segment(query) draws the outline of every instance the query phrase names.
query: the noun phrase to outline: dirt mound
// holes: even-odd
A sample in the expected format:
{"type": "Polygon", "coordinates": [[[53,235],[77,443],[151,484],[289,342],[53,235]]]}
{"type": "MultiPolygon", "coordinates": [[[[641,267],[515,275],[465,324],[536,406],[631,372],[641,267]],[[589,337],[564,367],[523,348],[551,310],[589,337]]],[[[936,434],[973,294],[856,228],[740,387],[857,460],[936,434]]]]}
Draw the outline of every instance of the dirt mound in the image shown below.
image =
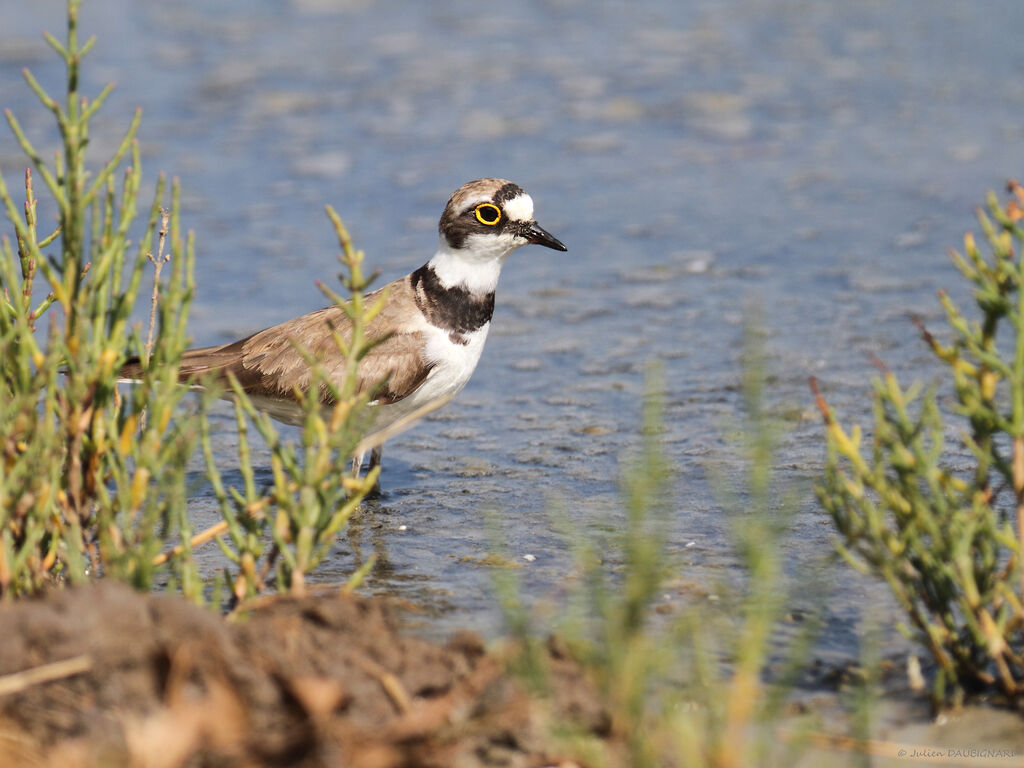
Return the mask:
{"type": "MultiPolygon", "coordinates": [[[[532,701],[474,635],[462,632],[443,647],[398,633],[395,620],[380,603],[338,596],[270,599],[231,622],[174,596],[142,595],[110,582],[0,607],[0,765],[43,766],[139,765],[154,768],[185,766],[354,766],[361,768],[404,766],[538,766],[556,762],[532,701]],[[3,677],[30,670],[19,678],[3,677]]],[[[608,729],[607,719],[593,704],[596,698],[575,665],[559,654],[551,654],[555,717],[601,733],[608,729]]]]}

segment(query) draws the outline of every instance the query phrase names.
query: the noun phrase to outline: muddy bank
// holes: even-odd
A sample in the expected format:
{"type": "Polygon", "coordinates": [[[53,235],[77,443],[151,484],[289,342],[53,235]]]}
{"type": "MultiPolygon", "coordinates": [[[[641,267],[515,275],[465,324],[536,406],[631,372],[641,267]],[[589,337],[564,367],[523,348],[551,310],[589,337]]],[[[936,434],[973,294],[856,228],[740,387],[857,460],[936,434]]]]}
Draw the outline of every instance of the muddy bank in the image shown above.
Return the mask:
{"type": "MultiPolygon", "coordinates": [[[[458,633],[444,646],[399,634],[394,616],[380,603],[335,595],[266,600],[232,622],[171,595],[141,595],[115,583],[102,583],[0,607],[0,765],[43,766],[140,765],[163,768],[182,766],[304,766],[341,765],[378,768],[397,766],[539,766],[561,762],[545,737],[541,717],[521,686],[506,675],[504,666],[473,633],[458,633]],[[27,685],[23,690],[3,693],[5,675],[71,660],[59,679],[27,685]]],[[[572,662],[553,654],[554,717],[575,721],[596,732],[608,731],[607,719],[594,703],[597,697],[572,662]]]]}

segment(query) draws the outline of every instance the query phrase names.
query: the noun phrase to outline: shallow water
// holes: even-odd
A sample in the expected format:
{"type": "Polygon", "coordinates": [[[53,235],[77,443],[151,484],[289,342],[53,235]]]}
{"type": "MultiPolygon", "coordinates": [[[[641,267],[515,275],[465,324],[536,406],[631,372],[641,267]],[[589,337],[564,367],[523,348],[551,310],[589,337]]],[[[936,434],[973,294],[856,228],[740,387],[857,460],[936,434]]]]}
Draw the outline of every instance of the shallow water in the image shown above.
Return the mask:
{"type": "MultiPolygon", "coordinates": [[[[383,499],[367,505],[320,575],[338,581],[372,551],[381,557],[367,590],[409,598],[425,607],[424,632],[443,634],[458,625],[498,632],[485,513],[495,514],[531,599],[550,606],[573,571],[566,545],[555,532],[550,509],[559,505],[582,533],[617,524],[616,478],[637,439],[646,372],[657,363],[664,379],[667,447],[676,470],[672,548],[686,565],[678,589],[735,575],[726,519],[705,478],[737,416],[744,313],[755,309],[767,333],[773,411],[788,425],[779,454],[782,485],[808,484],[823,461],[822,434],[805,381],[813,373],[843,418],[868,423],[872,353],[907,377],[931,378],[939,373],[909,321],[912,313],[938,324],[937,288],[966,297],[944,252],[958,243],[984,193],[1020,171],[1024,157],[1020,40],[1024,21],[1014,2],[987,2],[982,13],[963,3],[815,3],[778,0],[619,3],[554,0],[502,5],[312,0],[159,4],[93,0],[84,5],[82,27],[101,38],[84,77],[90,90],[113,78],[120,85],[94,127],[97,157],[108,153],[133,107],[143,106],[142,146],[147,173],[165,170],[182,179],[186,226],[196,230],[198,288],[190,328],[197,345],[223,342],[323,305],[313,280],[336,275],[335,244],[322,204],[333,203],[386,281],[423,264],[436,245],[436,220],[449,193],[479,175],[511,177],[533,194],[539,221],[570,247],[566,255],[534,247],[517,252],[503,274],[491,336],[476,375],[456,403],[386,446],[383,499]]],[[[886,589],[838,564],[811,568],[829,547],[830,527],[806,491],[784,547],[788,564],[834,584],[820,655],[841,660],[854,656],[863,606],[891,606],[886,589]]],[[[44,148],[53,135],[18,73],[26,63],[55,92],[61,76],[38,32],[61,30],[61,2],[6,5],[0,13],[0,98],[44,148]]],[[[12,139],[1,140],[0,165],[11,183],[24,165],[12,139]]],[[[219,444],[226,468],[232,465],[229,407],[219,444]]],[[[199,498],[197,526],[211,504],[199,498]]]]}

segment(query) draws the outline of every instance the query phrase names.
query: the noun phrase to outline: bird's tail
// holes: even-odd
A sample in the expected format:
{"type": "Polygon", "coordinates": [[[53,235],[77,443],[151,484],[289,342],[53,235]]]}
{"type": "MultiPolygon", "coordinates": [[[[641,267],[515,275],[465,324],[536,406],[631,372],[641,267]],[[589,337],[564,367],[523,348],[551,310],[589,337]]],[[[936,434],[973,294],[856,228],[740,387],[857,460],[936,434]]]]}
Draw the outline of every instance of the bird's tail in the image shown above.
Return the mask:
{"type": "MultiPolygon", "coordinates": [[[[220,374],[219,378],[226,378],[226,370],[239,361],[240,350],[234,348],[238,344],[228,344],[187,350],[183,353],[178,373],[179,382],[184,383],[209,373],[220,374]]],[[[139,383],[143,373],[141,359],[137,356],[128,359],[119,372],[119,383],[139,383]]]]}

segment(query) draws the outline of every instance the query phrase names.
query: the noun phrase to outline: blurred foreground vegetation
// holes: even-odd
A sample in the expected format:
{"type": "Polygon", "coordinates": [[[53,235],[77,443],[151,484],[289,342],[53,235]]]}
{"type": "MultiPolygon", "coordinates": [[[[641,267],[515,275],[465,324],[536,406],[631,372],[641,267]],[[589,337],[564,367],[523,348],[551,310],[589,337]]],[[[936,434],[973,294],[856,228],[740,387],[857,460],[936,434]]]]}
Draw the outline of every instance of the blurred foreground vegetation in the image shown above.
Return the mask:
{"type": "MultiPolygon", "coordinates": [[[[716,583],[712,600],[693,595],[665,603],[670,584],[684,568],[669,548],[671,522],[680,514],[670,505],[672,473],[659,440],[662,420],[656,376],[646,399],[642,449],[627,465],[621,482],[625,522],[606,521],[613,532],[601,540],[578,534],[563,520],[563,534],[575,557],[578,580],[559,609],[554,636],[547,641],[581,663],[594,681],[609,719],[607,734],[586,732],[567,723],[555,729],[557,738],[584,765],[673,766],[793,766],[806,746],[805,725],[786,706],[819,625],[813,617],[803,623],[788,643],[779,642],[792,592],[783,570],[783,541],[794,508],[773,473],[777,425],[764,410],[762,341],[748,328],[744,366],[742,422],[737,426],[738,442],[720,465],[710,467],[723,515],[729,520],[734,550],[744,574],[740,587],[716,583]],[[622,752],[609,755],[605,738],[610,733],[622,752]],[[790,722],[784,736],[781,722],[790,722]]],[[[497,574],[509,631],[519,644],[511,667],[526,679],[539,697],[554,697],[549,658],[520,596],[513,571],[497,574]]]]}
{"type": "MultiPolygon", "coordinates": [[[[215,538],[227,559],[225,593],[240,599],[270,586],[301,593],[308,573],[315,567],[377,476],[347,476],[347,460],[361,440],[370,392],[356,394],[353,376],[338,389],[315,363],[312,391],[327,390],[337,405],[326,413],[315,398],[304,398],[305,424],[297,444],[283,440],[272,422],[257,411],[242,391],[234,386],[242,488],[226,487],[213,460],[207,407],[217,387],[195,402],[177,382],[193,286],[194,240],[181,234],[177,183],[171,185],[169,205],[164,177],[157,178],[145,219],[139,221],[143,179],[136,135],[141,115],[137,111],[113,156],[94,168],[86,161],[90,122],[110,92],[109,85],[94,100],[78,92],[79,65],[95,41],[78,42],[78,0],[68,0],[66,41],[45,37],[67,67],[65,97],[56,100],[25,70],[25,80],[57,122],[62,145],[51,164],[44,160],[9,109],[4,115],[34,170],[26,172],[23,204],[0,175],[0,197],[16,237],[0,242],[0,453],[0,595],[7,598],[61,583],[79,583],[98,575],[124,580],[143,590],[162,580],[197,602],[222,597],[202,584],[192,557],[192,547],[215,538]],[[200,445],[223,520],[208,530],[194,533],[188,516],[189,461],[200,445]],[[258,489],[249,455],[246,420],[253,422],[270,449],[273,482],[258,489]],[[149,327],[145,335],[131,320],[150,266],[153,270],[149,327]],[[57,229],[40,234],[36,220],[38,178],[57,213],[57,229]],[[135,355],[144,363],[141,382],[121,395],[116,384],[122,364],[135,355]]],[[[363,302],[362,252],[355,251],[339,218],[329,209],[341,245],[354,332],[348,345],[338,339],[352,371],[370,346],[362,332],[364,321],[376,308],[363,302]]]]}

